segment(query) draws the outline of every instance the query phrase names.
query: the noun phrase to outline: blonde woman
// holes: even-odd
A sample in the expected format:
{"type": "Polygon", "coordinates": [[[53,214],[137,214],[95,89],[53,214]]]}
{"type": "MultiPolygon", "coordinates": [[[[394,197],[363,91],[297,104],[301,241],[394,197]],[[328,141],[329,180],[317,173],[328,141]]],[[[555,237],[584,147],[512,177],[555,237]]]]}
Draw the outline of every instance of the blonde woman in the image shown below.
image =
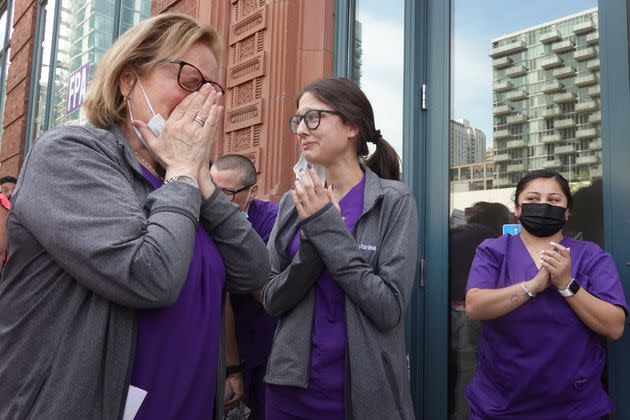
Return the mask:
{"type": "Polygon", "coordinates": [[[142,401],[136,419],[180,419],[211,418],[222,411],[224,370],[219,367],[222,295],[225,286],[233,292],[249,292],[262,288],[270,269],[264,245],[235,206],[213,185],[209,173],[210,152],[217,135],[223,108],[218,104],[223,90],[217,82],[219,43],[215,30],[181,14],[162,14],[137,25],[117,40],[101,62],[93,81],[85,105],[90,125],[61,127],[47,132],[34,145],[20,175],[20,185],[14,194],[8,225],[11,253],[0,287],[0,418],[121,419],[128,392],[142,401]]]}

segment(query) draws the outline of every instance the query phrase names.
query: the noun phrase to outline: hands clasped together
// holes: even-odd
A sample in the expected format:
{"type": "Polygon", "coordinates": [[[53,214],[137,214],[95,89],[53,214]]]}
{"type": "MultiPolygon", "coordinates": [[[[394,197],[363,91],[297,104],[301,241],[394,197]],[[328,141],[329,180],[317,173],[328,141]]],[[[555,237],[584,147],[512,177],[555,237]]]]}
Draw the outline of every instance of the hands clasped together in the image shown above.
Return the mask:
{"type": "Polygon", "coordinates": [[[550,242],[551,248],[540,251],[539,255],[542,267],[534,278],[530,280],[532,288],[538,292],[542,291],[551,285],[563,291],[571,280],[571,263],[570,248],[567,248],[556,242],[550,242]]]}
{"type": "Polygon", "coordinates": [[[331,185],[325,188],[322,185],[321,181],[316,172],[310,165],[306,172],[302,170],[292,190],[292,198],[296,207],[300,220],[304,220],[316,213],[330,202],[340,211],[339,202],[335,194],[331,185]]]}

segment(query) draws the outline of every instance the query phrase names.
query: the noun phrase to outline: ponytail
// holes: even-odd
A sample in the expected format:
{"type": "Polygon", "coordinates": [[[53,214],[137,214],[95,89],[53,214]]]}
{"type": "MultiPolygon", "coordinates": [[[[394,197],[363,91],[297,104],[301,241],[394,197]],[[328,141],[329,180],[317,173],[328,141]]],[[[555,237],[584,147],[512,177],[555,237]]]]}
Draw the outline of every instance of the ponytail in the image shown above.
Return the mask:
{"type": "Polygon", "coordinates": [[[376,136],[370,141],[376,145],[376,151],[365,160],[365,165],[382,178],[400,181],[400,173],[401,169],[400,164],[400,158],[395,150],[380,134],[380,130],[377,130],[376,136]]]}

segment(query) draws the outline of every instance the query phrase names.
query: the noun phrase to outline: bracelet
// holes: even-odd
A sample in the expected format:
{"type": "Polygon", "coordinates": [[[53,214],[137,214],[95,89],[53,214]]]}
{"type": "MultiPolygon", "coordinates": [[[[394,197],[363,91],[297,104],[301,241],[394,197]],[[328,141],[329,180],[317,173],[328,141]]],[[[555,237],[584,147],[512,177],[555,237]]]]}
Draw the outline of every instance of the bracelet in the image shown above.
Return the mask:
{"type": "Polygon", "coordinates": [[[226,366],[226,376],[229,376],[235,373],[238,373],[243,371],[245,367],[245,363],[242,359],[239,364],[235,365],[226,366]]]}
{"type": "Polygon", "coordinates": [[[525,282],[524,280],[521,284],[521,286],[525,293],[526,294],[531,298],[535,297],[536,295],[537,294],[531,291],[531,290],[526,287],[525,282]]]}

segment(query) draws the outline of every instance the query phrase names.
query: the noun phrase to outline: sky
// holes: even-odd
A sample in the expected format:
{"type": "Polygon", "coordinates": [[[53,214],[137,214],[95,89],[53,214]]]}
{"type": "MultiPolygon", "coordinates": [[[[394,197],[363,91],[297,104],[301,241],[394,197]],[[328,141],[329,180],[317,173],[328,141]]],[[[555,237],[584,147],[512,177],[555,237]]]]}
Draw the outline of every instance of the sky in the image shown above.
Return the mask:
{"type": "MultiPolygon", "coordinates": [[[[453,49],[452,84],[453,101],[451,119],[468,119],[472,126],[481,129],[486,135],[489,145],[492,140],[492,75],[491,60],[488,55],[493,38],[581,11],[598,5],[596,0],[453,0],[453,49]]],[[[361,86],[371,102],[374,109],[377,128],[381,130],[382,134],[402,156],[402,128],[404,41],[404,0],[357,0],[357,20],[362,23],[362,73],[361,86]]]]}

